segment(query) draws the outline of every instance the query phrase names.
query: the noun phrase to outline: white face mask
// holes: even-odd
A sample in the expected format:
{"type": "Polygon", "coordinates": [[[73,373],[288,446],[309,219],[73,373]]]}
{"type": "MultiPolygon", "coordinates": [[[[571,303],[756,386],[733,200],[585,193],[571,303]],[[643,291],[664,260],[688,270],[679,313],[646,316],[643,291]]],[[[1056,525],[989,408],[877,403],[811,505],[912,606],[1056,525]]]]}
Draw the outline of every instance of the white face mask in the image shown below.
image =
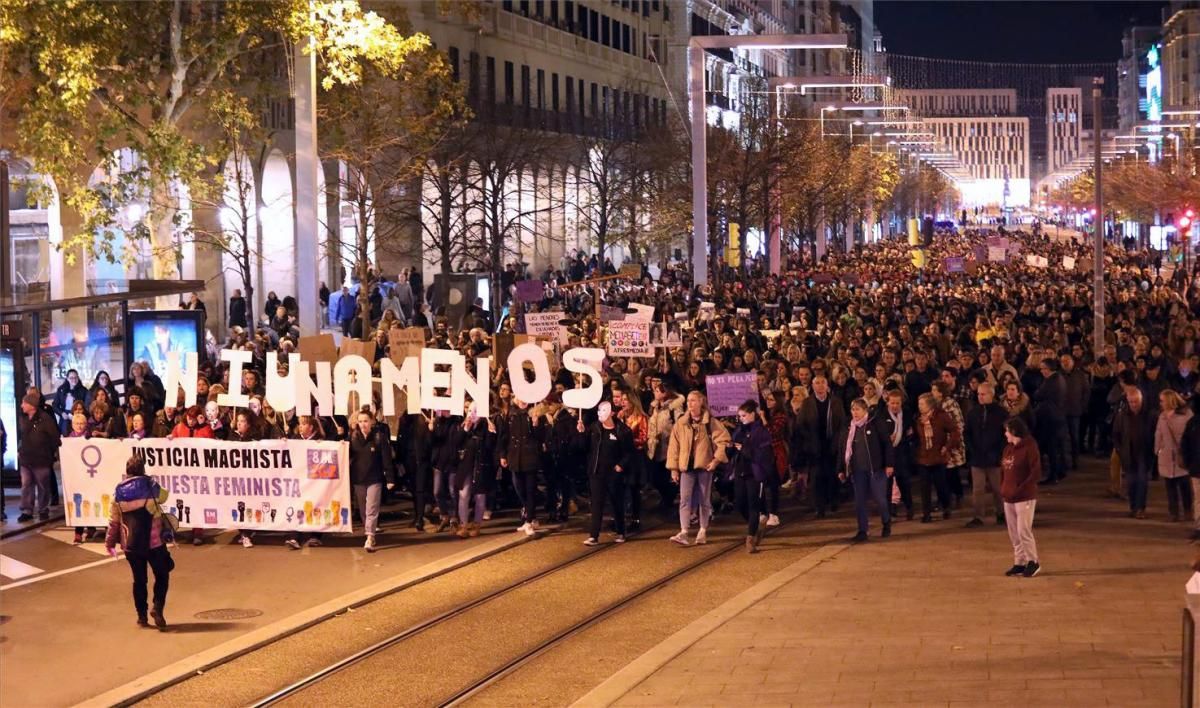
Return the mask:
{"type": "Polygon", "coordinates": [[[597,409],[598,420],[602,423],[608,421],[611,416],[612,410],[610,402],[601,402],[597,409]]]}
{"type": "Polygon", "coordinates": [[[214,402],[209,402],[205,408],[205,414],[208,420],[215,420],[218,418],[219,410],[219,406],[214,402]]]}

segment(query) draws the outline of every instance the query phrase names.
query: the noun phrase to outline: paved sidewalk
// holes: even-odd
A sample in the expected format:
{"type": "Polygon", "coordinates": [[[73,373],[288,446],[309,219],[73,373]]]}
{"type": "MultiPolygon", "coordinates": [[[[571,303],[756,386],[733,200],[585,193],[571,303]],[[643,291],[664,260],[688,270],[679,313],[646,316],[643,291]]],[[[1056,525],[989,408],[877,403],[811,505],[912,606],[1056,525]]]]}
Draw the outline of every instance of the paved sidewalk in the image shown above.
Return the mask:
{"type": "Polygon", "coordinates": [[[1045,570],[1034,579],[1003,577],[1012,560],[1006,533],[991,521],[982,529],[964,529],[962,515],[930,525],[900,522],[892,538],[856,545],[816,565],[703,638],[630,690],[615,705],[844,705],[1165,706],[1178,704],[1181,611],[1194,548],[1186,539],[1186,524],[1166,522],[1165,493],[1160,481],[1152,484],[1150,520],[1129,520],[1122,502],[1105,498],[1103,466],[1091,462],[1059,487],[1042,491],[1034,527],[1045,570]]]}

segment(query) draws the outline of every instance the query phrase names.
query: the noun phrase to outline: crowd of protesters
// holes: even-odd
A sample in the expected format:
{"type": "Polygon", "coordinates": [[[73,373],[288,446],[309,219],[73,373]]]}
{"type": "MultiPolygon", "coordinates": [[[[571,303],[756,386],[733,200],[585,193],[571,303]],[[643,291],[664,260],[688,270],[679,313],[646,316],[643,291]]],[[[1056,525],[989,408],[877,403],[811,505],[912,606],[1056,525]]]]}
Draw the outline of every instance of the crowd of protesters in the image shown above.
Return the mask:
{"type": "MultiPolygon", "coordinates": [[[[853,505],[859,542],[870,538],[870,506],[877,508],[882,538],[901,520],[1007,525],[1016,560],[1009,574],[1036,575],[1040,566],[1031,528],[1039,485],[1061,484],[1088,454],[1111,461],[1111,494],[1128,501],[1130,516],[1144,519],[1153,479],[1162,478],[1171,521],[1189,522],[1189,533],[1200,536],[1200,424],[1193,415],[1200,388],[1200,297],[1181,269],[1166,283],[1152,255],[1111,245],[1106,252],[1107,338],[1102,351],[1092,347],[1091,245],[1000,228],[938,234],[924,250],[924,267],[917,268],[908,242],[888,240],[821,257],[793,256],[782,275],[768,275],[758,266],[716,269],[716,284],[693,288],[682,264],[665,264],[640,278],[588,282],[588,276],[616,274],[611,262],[580,255],[538,275],[509,265],[500,286],[508,313],[498,331],[520,333],[525,312],[561,311],[571,346],[604,346],[605,329],[596,300],[619,311],[633,303],[653,306],[664,331],[678,328],[678,346],[659,345],[653,358],[607,358],[603,368],[604,400],[595,410],[565,408],[562,393],[583,383],[551,357],[554,390],[544,402],[514,399],[503,361],[493,361],[491,416],[456,414],[382,416],[378,401],[357,401],[352,416],[274,410],[263,397],[266,353],[297,350],[295,299],[270,297],[263,317],[251,327],[239,292],[230,303],[230,330],[224,346],[253,352],[239,385],[251,398],[247,408],[225,409],[215,399],[231,385],[214,356],[203,363],[195,407],[164,399],[162,383],[145,362],[135,362],[119,389],[105,371],[89,384],[72,371],[49,400],[32,389],[22,402],[21,435],[45,444],[21,445],[22,521],[46,513],[53,487],[50,469],[57,436],[208,438],[239,441],[294,437],[349,441],[355,506],[364,524],[367,551],[375,550],[380,509],[390,501],[411,499],[411,524],[417,531],[476,536],[493,513],[507,513],[526,535],[590,507],[587,544],[599,543],[607,508],[614,542],[639,529],[650,506],[680,522],[674,544],[704,544],[713,514],[739,513],[747,520],[746,549],[756,550],[766,527],[778,525],[780,496],[795,496],[820,519],[853,505]],[[716,418],[706,405],[706,376],[754,371],[759,391],[730,418],[716,418]],[[517,280],[540,278],[544,296],[534,303],[513,298],[517,280]],[[987,245],[1007,238],[1006,259],[993,261],[987,245]]],[[[429,304],[432,291],[415,271],[367,282],[366,317],[348,288],[332,304],[329,289],[321,285],[329,323],[347,335],[375,342],[377,361],[387,357],[390,327],[425,326],[427,347],[455,349],[472,358],[493,353],[492,314],[477,303],[455,322],[429,304]]],[[[286,539],[292,548],[322,543],[319,534],[286,539]]],[[[239,541],[250,548],[252,533],[241,532],[239,541]]]]}

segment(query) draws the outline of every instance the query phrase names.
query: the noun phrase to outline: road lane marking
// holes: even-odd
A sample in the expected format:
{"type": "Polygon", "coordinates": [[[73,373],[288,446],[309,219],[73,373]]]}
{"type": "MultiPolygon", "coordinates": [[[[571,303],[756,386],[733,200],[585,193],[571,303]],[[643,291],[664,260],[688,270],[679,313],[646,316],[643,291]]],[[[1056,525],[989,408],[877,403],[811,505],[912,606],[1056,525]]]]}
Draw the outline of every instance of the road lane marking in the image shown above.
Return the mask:
{"type": "Polygon", "coordinates": [[[79,544],[74,544],[74,533],[73,529],[55,529],[51,530],[42,531],[41,535],[59,542],[79,548],[101,556],[107,556],[108,554],[103,542],[94,542],[79,544]]]}
{"type": "Polygon", "coordinates": [[[16,580],[43,573],[42,569],[36,567],[7,556],[0,555],[0,575],[16,580]]]}
{"type": "MultiPolygon", "coordinates": [[[[8,590],[76,572],[110,563],[123,557],[123,554],[116,557],[109,557],[71,568],[44,574],[5,584],[0,586],[0,591],[8,590]]],[[[1,560],[10,560],[1,555],[1,560]]],[[[8,573],[0,573],[6,575],[8,573]]]]}

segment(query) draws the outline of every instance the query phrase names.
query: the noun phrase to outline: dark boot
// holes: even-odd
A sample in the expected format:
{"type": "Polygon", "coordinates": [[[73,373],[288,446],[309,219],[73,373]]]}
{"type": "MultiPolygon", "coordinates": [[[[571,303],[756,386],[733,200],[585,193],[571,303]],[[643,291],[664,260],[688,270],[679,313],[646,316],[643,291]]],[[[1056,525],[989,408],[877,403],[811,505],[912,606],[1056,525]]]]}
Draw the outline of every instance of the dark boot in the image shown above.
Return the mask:
{"type": "Polygon", "coordinates": [[[160,631],[164,631],[167,626],[162,607],[156,606],[150,613],[151,618],[153,618],[155,625],[160,631]]]}

